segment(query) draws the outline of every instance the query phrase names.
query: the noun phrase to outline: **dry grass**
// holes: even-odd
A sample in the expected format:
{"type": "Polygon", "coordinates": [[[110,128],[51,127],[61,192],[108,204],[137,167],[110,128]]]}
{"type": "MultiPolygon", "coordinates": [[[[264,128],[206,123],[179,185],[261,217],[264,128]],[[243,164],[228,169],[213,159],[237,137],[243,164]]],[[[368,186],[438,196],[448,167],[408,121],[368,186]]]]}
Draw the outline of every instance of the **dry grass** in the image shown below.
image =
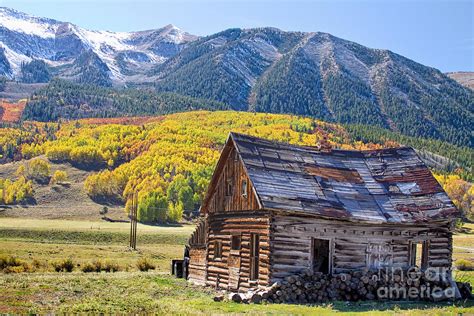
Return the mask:
{"type": "MultiPolygon", "coordinates": [[[[0,231],[5,230],[29,232],[19,237],[13,233],[0,237],[0,254],[15,255],[20,260],[31,266],[35,264],[40,268],[34,273],[0,274],[0,313],[121,313],[188,314],[273,314],[328,315],[335,313],[352,315],[441,315],[474,314],[474,302],[449,303],[391,302],[334,302],[328,305],[304,306],[283,304],[277,305],[248,305],[229,302],[213,302],[214,290],[192,286],[181,279],[176,279],[168,276],[170,259],[182,257],[184,239],[192,232],[193,226],[175,227],[158,227],[139,225],[138,251],[129,251],[126,246],[126,239],[120,239],[128,234],[129,224],[79,221],[47,220],[24,220],[4,218],[0,220],[0,231]],[[73,258],[74,268],[72,273],[62,272],[45,272],[50,265],[44,266],[43,260],[57,261],[69,257],[73,258]],[[150,263],[157,266],[153,272],[138,272],[136,265],[139,260],[146,256],[150,263]],[[118,264],[123,272],[104,273],[107,261],[118,264]],[[100,261],[100,272],[84,273],[81,269],[89,264],[96,272],[99,264],[95,261],[100,261]],[[57,231],[51,236],[57,239],[46,238],[51,231],[57,231]],[[109,236],[107,244],[102,241],[104,236],[109,236]],[[39,240],[38,235],[45,239],[39,240]],[[140,243],[140,236],[144,242],[140,243]]],[[[455,258],[465,256],[464,248],[472,247],[474,243],[474,234],[459,234],[454,237],[454,245],[463,248],[456,250],[455,258]]],[[[461,271],[455,276],[460,280],[474,282],[474,271],[461,271]]]]}
{"type": "Polygon", "coordinates": [[[27,262],[34,260],[44,263],[60,260],[64,258],[74,258],[75,263],[81,265],[97,260],[116,262],[122,270],[136,270],[136,263],[140,258],[145,257],[149,258],[159,271],[168,271],[171,259],[182,257],[184,243],[194,229],[194,225],[187,225],[179,227],[167,227],[138,225],[138,251],[129,251],[128,246],[130,224],[122,223],[52,220],[38,220],[34,219],[24,220],[13,218],[0,218],[0,255],[14,256],[27,262]]]}

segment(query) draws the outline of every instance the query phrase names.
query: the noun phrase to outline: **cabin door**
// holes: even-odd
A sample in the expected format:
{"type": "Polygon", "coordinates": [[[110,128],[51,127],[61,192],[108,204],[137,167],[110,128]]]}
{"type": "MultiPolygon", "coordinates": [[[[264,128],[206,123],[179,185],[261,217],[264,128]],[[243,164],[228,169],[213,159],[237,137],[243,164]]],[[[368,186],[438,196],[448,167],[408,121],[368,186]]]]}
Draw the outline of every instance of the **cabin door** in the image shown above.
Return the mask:
{"type": "Polygon", "coordinates": [[[314,272],[321,272],[325,274],[330,274],[330,240],[313,238],[312,245],[312,267],[314,272]]]}
{"type": "Polygon", "coordinates": [[[251,234],[250,243],[250,280],[258,280],[259,274],[259,235],[257,234],[251,234]]]}
{"type": "Polygon", "coordinates": [[[232,235],[231,240],[231,246],[229,255],[228,259],[229,279],[228,286],[228,290],[237,290],[239,287],[240,278],[241,256],[241,235],[235,234],[237,235],[232,235]]]}

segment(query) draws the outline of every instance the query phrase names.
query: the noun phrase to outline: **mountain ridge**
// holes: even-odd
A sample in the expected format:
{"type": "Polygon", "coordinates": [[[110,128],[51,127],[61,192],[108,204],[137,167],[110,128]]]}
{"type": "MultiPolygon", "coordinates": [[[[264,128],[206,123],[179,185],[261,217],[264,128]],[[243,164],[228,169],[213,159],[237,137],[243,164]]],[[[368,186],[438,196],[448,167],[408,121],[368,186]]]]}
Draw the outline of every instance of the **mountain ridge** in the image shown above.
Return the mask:
{"type": "Polygon", "coordinates": [[[458,71],[454,72],[449,72],[445,74],[455,81],[456,81],[460,84],[466,87],[474,90],[474,72],[470,71],[458,71]]]}
{"type": "Polygon", "coordinates": [[[473,118],[474,94],[434,68],[425,66],[388,50],[374,49],[321,32],[306,33],[298,32],[286,32],[273,28],[231,29],[192,42],[179,54],[166,61],[155,69],[158,78],[155,85],[159,92],[176,92],[194,97],[211,99],[229,104],[235,110],[308,115],[326,120],[344,123],[369,124],[398,131],[407,135],[442,139],[462,145],[472,146],[470,122],[473,118]]]}
{"type": "MultiPolygon", "coordinates": [[[[196,37],[170,26],[155,30],[124,33],[85,30],[69,23],[63,24],[53,32],[57,46],[39,47],[47,39],[41,38],[36,45],[49,54],[55,58],[42,63],[32,60],[33,65],[20,66],[20,75],[44,83],[54,76],[97,86],[145,86],[159,93],[170,93],[227,104],[233,110],[304,115],[339,123],[372,125],[396,131],[408,136],[439,139],[463,146],[473,147],[472,122],[474,118],[474,91],[464,87],[433,67],[428,67],[388,50],[371,48],[322,32],[287,32],[272,27],[246,29],[234,28],[203,37],[196,37]]],[[[35,107],[28,119],[48,119],[34,100],[26,108],[35,107]]],[[[12,31],[2,26],[0,30],[1,42],[12,41],[12,31]]],[[[54,113],[64,118],[60,105],[54,104],[56,97],[49,95],[52,100],[46,108],[59,107],[54,113]]],[[[8,60],[11,49],[6,46],[0,60],[8,60]]],[[[35,32],[53,34],[47,26],[43,25],[35,32]]],[[[100,105],[95,105],[93,115],[100,110],[100,105]]],[[[82,107],[80,103],[67,106],[82,107]]]]}
{"type": "Polygon", "coordinates": [[[130,67],[136,74],[140,74],[140,68],[145,67],[152,61],[156,64],[162,62],[172,54],[179,52],[186,43],[198,37],[187,33],[172,25],[167,25],[161,28],[134,32],[117,32],[90,30],[82,28],[72,23],[46,18],[38,17],[8,8],[0,7],[0,41],[10,62],[11,71],[2,73],[11,78],[18,78],[21,63],[26,63],[36,59],[41,59],[47,62],[57,76],[69,78],[66,72],[61,68],[67,68],[79,56],[87,50],[96,55],[108,66],[110,72],[109,77],[114,83],[119,85],[124,83],[127,77],[119,68],[124,67],[130,67]],[[131,52],[125,59],[120,60],[120,53],[125,54],[131,52]]]}

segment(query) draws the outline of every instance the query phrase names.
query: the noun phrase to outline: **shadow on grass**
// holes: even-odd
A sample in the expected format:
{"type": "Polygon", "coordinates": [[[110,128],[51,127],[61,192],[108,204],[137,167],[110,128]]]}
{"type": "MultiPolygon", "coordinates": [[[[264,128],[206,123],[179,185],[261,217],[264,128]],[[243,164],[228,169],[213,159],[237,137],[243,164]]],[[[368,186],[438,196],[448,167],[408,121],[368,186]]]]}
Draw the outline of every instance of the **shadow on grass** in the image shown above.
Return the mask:
{"type": "Polygon", "coordinates": [[[30,208],[28,207],[37,205],[37,202],[35,198],[33,197],[31,197],[24,200],[19,203],[11,205],[0,205],[0,212],[13,209],[15,207],[30,208]]]}
{"type": "Polygon", "coordinates": [[[124,206],[123,202],[122,198],[118,196],[114,198],[107,196],[92,196],[94,197],[89,196],[90,199],[95,202],[102,205],[102,206],[113,207],[122,207],[124,206]]]}
{"type": "Polygon", "coordinates": [[[183,227],[183,224],[177,223],[140,223],[143,225],[158,227],[183,227]]]}

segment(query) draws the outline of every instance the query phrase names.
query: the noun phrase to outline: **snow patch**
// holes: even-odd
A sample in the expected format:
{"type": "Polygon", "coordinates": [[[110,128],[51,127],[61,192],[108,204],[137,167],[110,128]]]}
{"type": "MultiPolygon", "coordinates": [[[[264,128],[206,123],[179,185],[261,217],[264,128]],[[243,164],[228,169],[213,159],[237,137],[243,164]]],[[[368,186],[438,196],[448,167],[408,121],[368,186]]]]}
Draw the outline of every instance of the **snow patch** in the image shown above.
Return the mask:
{"type": "Polygon", "coordinates": [[[0,25],[10,30],[26,34],[38,36],[44,38],[50,38],[54,37],[57,28],[56,24],[46,22],[47,20],[32,16],[18,13],[14,11],[1,8],[0,11],[0,25]]]}
{"type": "Polygon", "coordinates": [[[16,52],[11,49],[7,46],[2,46],[5,50],[5,55],[9,62],[14,76],[18,76],[20,74],[21,64],[30,62],[32,59],[29,57],[25,55],[16,52]]]}

